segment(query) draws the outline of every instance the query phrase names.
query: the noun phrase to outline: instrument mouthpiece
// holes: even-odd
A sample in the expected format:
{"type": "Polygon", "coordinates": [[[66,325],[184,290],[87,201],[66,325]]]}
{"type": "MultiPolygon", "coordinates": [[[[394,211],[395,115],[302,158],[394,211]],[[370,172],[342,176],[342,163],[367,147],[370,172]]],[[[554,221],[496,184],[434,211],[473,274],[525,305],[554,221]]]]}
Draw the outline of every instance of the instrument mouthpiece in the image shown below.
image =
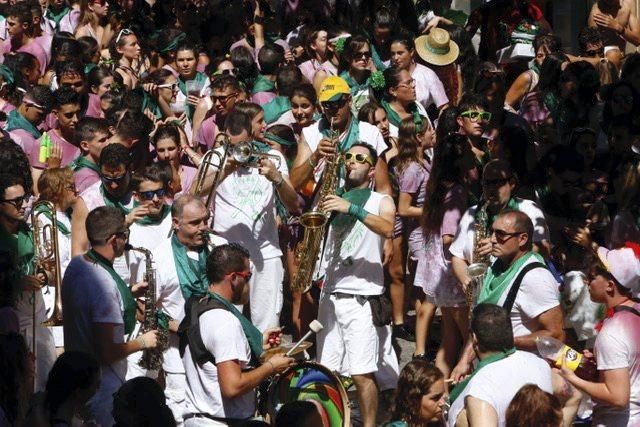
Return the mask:
{"type": "Polygon", "coordinates": [[[309,325],[309,328],[315,333],[319,333],[324,328],[322,324],[318,321],[317,320],[313,320],[309,325]]]}

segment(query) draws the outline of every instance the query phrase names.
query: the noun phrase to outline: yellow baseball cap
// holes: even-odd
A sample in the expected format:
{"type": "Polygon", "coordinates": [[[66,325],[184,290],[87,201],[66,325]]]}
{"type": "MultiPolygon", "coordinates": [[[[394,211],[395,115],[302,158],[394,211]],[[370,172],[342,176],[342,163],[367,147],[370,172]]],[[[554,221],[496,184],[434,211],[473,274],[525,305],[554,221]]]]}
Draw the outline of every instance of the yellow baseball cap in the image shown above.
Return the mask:
{"type": "Polygon", "coordinates": [[[341,78],[337,76],[329,76],[322,82],[319,93],[319,102],[336,101],[340,98],[343,94],[350,95],[350,89],[346,81],[341,78]]]}

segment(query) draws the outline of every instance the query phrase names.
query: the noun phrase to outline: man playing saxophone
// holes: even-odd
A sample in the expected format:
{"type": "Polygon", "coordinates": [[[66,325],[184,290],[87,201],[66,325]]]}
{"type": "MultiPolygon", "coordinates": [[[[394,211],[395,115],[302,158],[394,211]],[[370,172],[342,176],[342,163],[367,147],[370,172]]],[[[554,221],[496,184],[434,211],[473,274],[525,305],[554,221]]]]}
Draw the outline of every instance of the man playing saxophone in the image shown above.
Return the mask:
{"type": "Polygon", "coordinates": [[[381,297],[384,292],[383,243],[392,233],[395,211],[393,200],[388,196],[371,190],[370,186],[374,176],[377,156],[374,148],[365,143],[354,143],[345,154],[346,176],[344,191],[339,190],[337,195],[328,195],[321,202],[321,210],[337,214],[330,224],[324,257],[326,276],[320,299],[318,319],[325,327],[318,335],[318,353],[320,362],[329,368],[351,376],[357,388],[358,401],[364,427],[376,426],[376,414],[379,390],[395,388],[398,375],[398,365],[396,356],[391,344],[391,319],[380,315],[381,297]]]}

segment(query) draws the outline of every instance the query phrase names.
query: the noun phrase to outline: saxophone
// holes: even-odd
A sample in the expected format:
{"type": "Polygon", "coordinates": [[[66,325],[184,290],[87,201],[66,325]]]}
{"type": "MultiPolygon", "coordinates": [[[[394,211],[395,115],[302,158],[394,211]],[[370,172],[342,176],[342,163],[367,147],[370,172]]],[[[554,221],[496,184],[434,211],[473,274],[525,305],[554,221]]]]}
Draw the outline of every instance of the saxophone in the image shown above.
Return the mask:
{"type": "MultiPolygon", "coordinates": [[[[321,246],[330,214],[322,209],[322,202],[327,196],[335,194],[338,183],[338,178],[343,155],[337,153],[332,156],[326,157],[325,167],[321,179],[321,186],[319,190],[318,204],[316,209],[303,214],[300,218],[300,223],[304,228],[303,240],[297,245],[295,252],[295,261],[298,269],[290,285],[291,291],[302,293],[306,292],[310,289],[317,261],[320,255],[321,246]]],[[[333,120],[332,118],[329,137],[333,142],[338,140],[338,132],[333,129],[333,120]]]]}
{"type": "Polygon", "coordinates": [[[145,349],[139,362],[139,366],[148,370],[157,370],[161,368],[163,363],[163,352],[168,346],[168,330],[159,327],[158,320],[158,310],[156,306],[156,298],[157,288],[151,250],[141,247],[134,247],[127,245],[126,249],[138,252],[145,256],[145,266],[146,268],[144,278],[148,285],[145,295],[145,301],[144,318],[142,326],[142,334],[154,330],[158,330],[158,344],[156,348],[152,349],[145,349]]]}
{"type": "Polygon", "coordinates": [[[485,202],[480,209],[476,217],[474,225],[474,247],[472,257],[472,262],[467,268],[467,274],[470,276],[471,280],[465,291],[466,302],[469,308],[469,317],[475,304],[476,295],[482,285],[487,269],[489,268],[490,260],[488,255],[479,256],[480,242],[488,237],[488,217],[487,212],[488,202],[485,202]]]}

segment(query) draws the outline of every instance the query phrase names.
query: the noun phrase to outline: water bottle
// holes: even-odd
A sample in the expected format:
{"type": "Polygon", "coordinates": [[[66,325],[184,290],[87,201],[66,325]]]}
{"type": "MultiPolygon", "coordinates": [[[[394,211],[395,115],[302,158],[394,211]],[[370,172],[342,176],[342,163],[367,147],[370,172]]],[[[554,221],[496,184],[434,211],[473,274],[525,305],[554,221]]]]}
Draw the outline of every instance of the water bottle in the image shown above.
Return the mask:
{"type": "Polygon", "coordinates": [[[546,336],[536,337],[536,344],[538,351],[542,357],[554,363],[556,367],[560,368],[562,364],[562,359],[564,358],[566,367],[574,371],[577,376],[588,381],[594,381],[597,377],[597,367],[593,359],[587,358],[581,353],[566,345],[562,342],[554,338],[546,336]]]}

